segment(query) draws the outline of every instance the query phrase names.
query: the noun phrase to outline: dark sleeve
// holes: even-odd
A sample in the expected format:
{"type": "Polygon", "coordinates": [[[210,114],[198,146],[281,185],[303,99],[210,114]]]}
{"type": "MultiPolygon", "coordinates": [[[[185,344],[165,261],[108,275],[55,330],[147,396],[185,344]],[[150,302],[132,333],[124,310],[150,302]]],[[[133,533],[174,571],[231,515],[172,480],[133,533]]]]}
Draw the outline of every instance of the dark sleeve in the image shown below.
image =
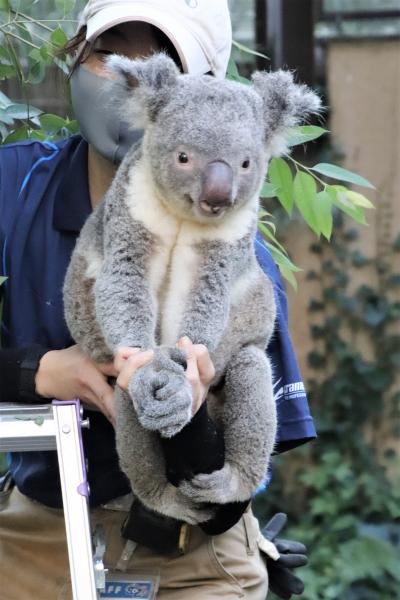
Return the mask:
{"type": "MultiPolygon", "coordinates": [[[[199,473],[210,473],[223,467],[225,458],[224,453],[224,440],[222,431],[218,429],[208,414],[206,401],[190,422],[175,437],[168,439],[162,438],[162,444],[166,461],[167,475],[169,481],[174,485],[178,485],[181,480],[188,479],[199,473]]],[[[199,527],[208,535],[217,535],[226,531],[236,524],[249,504],[250,499],[244,502],[236,502],[225,504],[215,505],[216,513],[212,519],[204,523],[200,523],[199,527]]]]}
{"type": "Polygon", "coordinates": [[[168,480],[174,485],[178,485],[181,480],[188,479],[199,473],[210,473],[223,467],[224,463],[224,442],[223,435],[208,414],[206,401],[189,423],[176,435],[172,438],[162,438],[162,444],[166,463],[168,480]]]}
{"type": "Polygon", "coordinates": [[[0,349],[0,402],[43,403],[49,402],[50,400],[36,394],[35,387],[35,377],[41,357],[50,349],[37,345],[33,345],[28,347],[18,348],[6,348],[0,349]]]}

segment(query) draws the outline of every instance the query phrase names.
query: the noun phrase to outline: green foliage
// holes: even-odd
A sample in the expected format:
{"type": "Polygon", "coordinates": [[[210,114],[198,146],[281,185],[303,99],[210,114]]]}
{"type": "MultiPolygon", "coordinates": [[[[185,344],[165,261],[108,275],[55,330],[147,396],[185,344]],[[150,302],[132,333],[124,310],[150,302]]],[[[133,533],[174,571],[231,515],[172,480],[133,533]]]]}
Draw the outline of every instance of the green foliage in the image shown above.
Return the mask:
{"type": "MultiPolygon", "coordinates": [[[[62,50],[70,34],[75,29],[76,23],[71,17],[71,12],[76,6],[75,0],[49,1],[41,1],[40,6],[29,0],[22,1],[2,0],[0,4],[0,80],[15,78],[19,81],[22,96],[29,98],[29,86],[40,84],[48,73],[48,69],[56,67],[65,75],[68,71],[68,61],[62,50]],[[35,14],[41,14],[43,18],[34,18],[35,14]],[[63,27],[69,29],[67,33],[63,27]]],[[[0,141],[5,144],[28,139],[57,139],[71,135],[78,131],[77,122],[51,114],[43,115],[41,110],[31,105],[29,99],[23,104],[16,104],[4,94],[0,92],[0,141]]]]}
{"type": "MultiPolygon", "coordinates": [[[[309,356],[310,367],[316,378],[309,382],[310,397],[319,436],[317,441],[298,450],[293,486],[283,496],[282,491],[288,467],[288,457],[276,458],[272,491],[257,501],[259,514],[267,516],[274,510],[286,510],[290,516],[291,532],[285,532],[285,537],[293,536],[307,544],[310,551],[310,564],[300,571],[306,585],[304,600],[398,600],[400,596],[400,498],[399,455],[395,452],[400,433],[400,396],[398,375],[400,362],[400,336],[392,326],[400,317],[400,304],[397,300],[400,287],[400,274],[392,271],[390,265],[398,261],[398,253],[383,259],[368,259],[357,248],[357,231],[344,227],[339,218],[330,245],[322,240],[311,247],[322,259],[321,273],[309,272],[309,279],[319,280],[322,285],[321,297],[312,300],[309,307],[310,315],[317,322],[310,328],[315,347],[309,356]],[[382,424],[386,435],[395,440],[383,456],[382,448],[382,424]],[[360,280],[366,281],[354,289],[349,274],[354,268],[360,272],[360,280]],[[362,349],[365,340],[372,351],[366,356],[362,349]]],[[[400,247],[394,244],[393,253],[400,252],[400,247]]]]}
{"type": "MultiPolygon", "coordinates": [[[[41,0],[40,6],[31,0],[0,0],[0,79],[18,78],[23,95],[28,95],[27,86],[36,85],[43,81],[49,68],[55,66],[64,73],[68,73],[68,58],[62,54],[62,49],[70,34],[75,30],[76,22],[73,17],[83,4],[83,0],[41,0]]],[[[372,208],[372,204],[360,194],[355,194],[343,186],[329,185],[316,174],[346,182],[373,187],[367,180],[335,165],[322,163],[309,168],[288,156],[283,159],[273,159],[270,164],[268,178],[261,191],[262,200],[275,197],[290,216],[295,206],[304,220],[317,236],[323,236],[329,239],[332,233],[333,211],[338,209],[349,215],[358,222],[366,224],[364,209],[372,208]]],[[[38,109],[30,105],[29,100],[24,104],[16,104],[0,93],[0,141],[5,144],[26,139],[53,140],[68,136],[78,131],[77,122],[52,114],[44,114],[38,109]]],[[[299,270],[290,259],[285,249],[277,240],[271,214],[260,217],[260,230],[283,275],[292,285],[296,287],[295,273],[299,270]]],[[[317,126],[294,127],[288,134],[288,147],[295,147],[320,138],[328,130],[317,126]]],[[[244,83],[250,83],[239,71],[232,57],[228,67],[228,78],[244,83]]],[[[234,41],[234,51],[268,58],[234,41]]]]}
{"type": "MultiPolygon", "coordinates": [[[[361,194],[354,192],[343,185],[329,185],[329,180],[334,179],[373,189],[374,187],[369,181],[357,174],[333,164],[321,163],[308,167],[288,155],[284,158],[274,158],[270,161],[266,183],[259,194],[262,199],[276,198],[290,217],[295,206],[306,223],[318,237],[322,236],[329,240],[332,234],[333,218],[336,209],[343,212],[359,223],[366,225],[365,209],[374,208],[371,202],[361,194]],[[316,173],[325,177],[328,181],[321,179],[316,173]]],[[[283,275],[295,288],[296,284],[294,273],[299,270],[290,259],[285,249],[279,244],[274,232],[269,231],[266,236],[265,219],[259,228],[283,275]]],[[[287,136],[287,147],[292,148],[313,141],[328,133],[326,129],[313,125],[292,127],[287,136]]],[[[250,80],[240,75],[235,61],[231,58],[228,68],[227,77],[235,81],[248,84],[250,80]]],[[[248,54],[266,57],[242,45],[235,43],[235,47],[248,54]]]]}

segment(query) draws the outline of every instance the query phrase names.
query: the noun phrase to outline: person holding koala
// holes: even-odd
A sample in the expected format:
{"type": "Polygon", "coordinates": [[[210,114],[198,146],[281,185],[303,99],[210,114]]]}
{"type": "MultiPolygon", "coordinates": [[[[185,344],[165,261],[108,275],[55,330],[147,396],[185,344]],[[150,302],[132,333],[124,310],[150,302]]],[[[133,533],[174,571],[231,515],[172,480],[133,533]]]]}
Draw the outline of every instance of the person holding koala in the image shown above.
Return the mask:
{"type": "MultiPolygon", "coordinates": [[[[106,378],[116,376],[119,387],[126,391],[136,372],[152,363],[153,352],[121,348],[112,364],[108,357],[89,358],[74,343],[63,319],[62,284],[77,236],[90,212],[100,203],[115,176],[117,165],[142,136],[141,125],[131,131],[116,115],[103,91],[105,78],[110,77],[103,58],[114,53],[131,58],[148,56],[163,49],[184,73],[225,77],[232,39],[227,2],[184,0],[161,1],[91,0],[81,16],[78,34],[69,46],[75,57],[71,83],[73,104],[83,135],[58,143],[29,142],[0,148],[0,174],[8,173],[0,194],[0,239],[3,255],[3,274],[8,277],[5,289],[3,348],[0,352],[0,401],[42,402],[55,397],[64,401],[79,396],[90,412],[91,430],[84,431],[93,524],[102,523],[107,531],[106,564],[114,569],[125,547],[120,531],[131,504],[129,483],[119,468],[115,445],[113,391],[106,378]]],[[[68,597],[68,564],[56,458],[53,453],[13,453],[10,466],[15,485],[7,507],[0,515],[0,577],[5,600],[68,597]],[[23,563],[25,577],[14,576],[23,563]]],[[[187,543],[166,555],[141,543],[133,554],[127,569],[158,574],[161,582],[158,597],[170,600],[187,597],[189,593],[195,598],[264,598],[269,586],[258,523],[245,501],[233,515],[220,514],[221,534],[211,536],[196,525],[189,525],[187,543]]],[[[275,451],[279,453],[315,437],[315,433],[287,329],[287,307],[279,273],[260,238],[255,239],[258,262],[274,286],[277,318],[267,353],[272,363],[278,418],[278,432],[275,451]]],[[[181,473],[186,467],[188,440],[198,439],[197,472],[208,472],[215,460],[214,449],[223,457],[217,430],[207,411],[206,395],[216,372],[207,347],[184,337],[177,343],[186,353],[185,376],[192,394],[191,419],[175,438],[167,461],[172,472],[178,465],[181,473]]],[[[284,598],[299,591],[299,585],[285,569],[283,556],[275,564],[267,560],[271,586],[278,572],[276,589],[284,598]]],[[[282,555],[292,550],[281,546],[282,555]]]]}

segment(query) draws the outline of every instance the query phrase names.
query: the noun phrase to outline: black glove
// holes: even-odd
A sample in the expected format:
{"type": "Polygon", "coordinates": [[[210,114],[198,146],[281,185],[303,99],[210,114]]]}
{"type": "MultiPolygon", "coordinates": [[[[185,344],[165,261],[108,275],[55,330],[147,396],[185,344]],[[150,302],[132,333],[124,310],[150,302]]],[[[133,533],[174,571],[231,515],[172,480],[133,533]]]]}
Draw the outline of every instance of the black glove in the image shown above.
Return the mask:
{"type": "Polygon", "coordinates": [[[275,561],[267,556],[267,566],[269,577],[269,587],[272,592],[284,600],[290,600],[293,594],[299,595],[303,593],[304,587],[302,580],[293,574],[292,569],[306,565],[308,561],[306,547],[299,542],[275,538],[286,525],[287,519],[287,515],[283,513],[277,513],[272,518],[262,529],[262,535],[267,539],[274,543],[280,555],[279,559],[275,561]]]}

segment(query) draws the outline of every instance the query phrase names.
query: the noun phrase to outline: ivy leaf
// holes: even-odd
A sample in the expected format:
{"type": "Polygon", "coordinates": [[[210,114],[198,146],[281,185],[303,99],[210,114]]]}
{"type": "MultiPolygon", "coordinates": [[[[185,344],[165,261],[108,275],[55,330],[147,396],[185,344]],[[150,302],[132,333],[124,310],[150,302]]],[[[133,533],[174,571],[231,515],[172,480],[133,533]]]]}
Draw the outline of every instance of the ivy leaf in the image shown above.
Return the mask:
{"type": "Polygon", "coordinates": [[[277,190],[276,195],[282,205],[288,214],[291,215],[293,208],[294,201],[293,194],[293,178],[291,170],[289,166],[285,160],[278,158],[273,158],[270,163],[268,171],[268,176],[271,183],[277,190]]]}
{"type": "Polygon", "coordinates": [[[276,197],[278,189],[271,183],[265,181],[260,192],[260,197],[263,198],[272,198],[276,197]]]}
{"type": "Polygon", "coordinates": [[[5,114],[10,117],[14,119],[28,119],[32,117],[36,117],[42,113],[41,110],[30,105],[24,104],[10,104],[5,110],[5,114]]]}
{"type": "Polygon", "coordinates": [[[321,232],[321,229],[319,223],[319,219],[316,213],[316,202],[317,188],[315,180],[312,176],[307,173],[300,171],[299,170],[295,176],[293,190],[296,205],[304,219],[311,229],[319,236],[321,232]]]}
{"type": "Polygon", "coordinates": [[[325,129],[317,126],[300,126],[291,128],[289,133],[289,137],[287,142],[289,147],[291,147],[309,142],[310,141],[317,139],[329,131],[325,129]]]}
{"type": "Polygon", "coordinates": [[[24,125],[23,126],[13,131],[4,139],[4,144],[11,143],[27,140],[26,139],[30,137],[29,136],[29,130],[28,126],[24,125]]]}
{"type": "Polygon", "coordinates": [[[5,108],[0,108],[0,122],[4,123],[7,125],[13,125],[14,123],[14,119],[11,117],[7,115],[5,108]]]}
{"type": "Polygon", "coordinates": [[[62,28],[58,25],[57,27],[52,33],[50,37],[52,44],[58,48],[62,47],[67,43],[68,39],[66,34],[62,28]]]}
{"type": "Polygon", "coordinates": [[[40,125],[44,131],[51,134],[55,134],[59,132],[62,128],[66,126],[66,120],[54,114],[43,114],[39,117],[40,125]]]}
{"type": "Polygon", "coordinates": [[[337,179],[373,189],[375,188],[368,180],[364,178],[359,175],[348,170],[329,163],[320,163],[310,168],[316,172],[331,178],[337,179]]]}
{"type": "Polygon", "coordinates": [[[8,79],[15,76],[16,73],[13,65],[4,64],[0,64],[0,80],[3,80],[8,79]]]}

